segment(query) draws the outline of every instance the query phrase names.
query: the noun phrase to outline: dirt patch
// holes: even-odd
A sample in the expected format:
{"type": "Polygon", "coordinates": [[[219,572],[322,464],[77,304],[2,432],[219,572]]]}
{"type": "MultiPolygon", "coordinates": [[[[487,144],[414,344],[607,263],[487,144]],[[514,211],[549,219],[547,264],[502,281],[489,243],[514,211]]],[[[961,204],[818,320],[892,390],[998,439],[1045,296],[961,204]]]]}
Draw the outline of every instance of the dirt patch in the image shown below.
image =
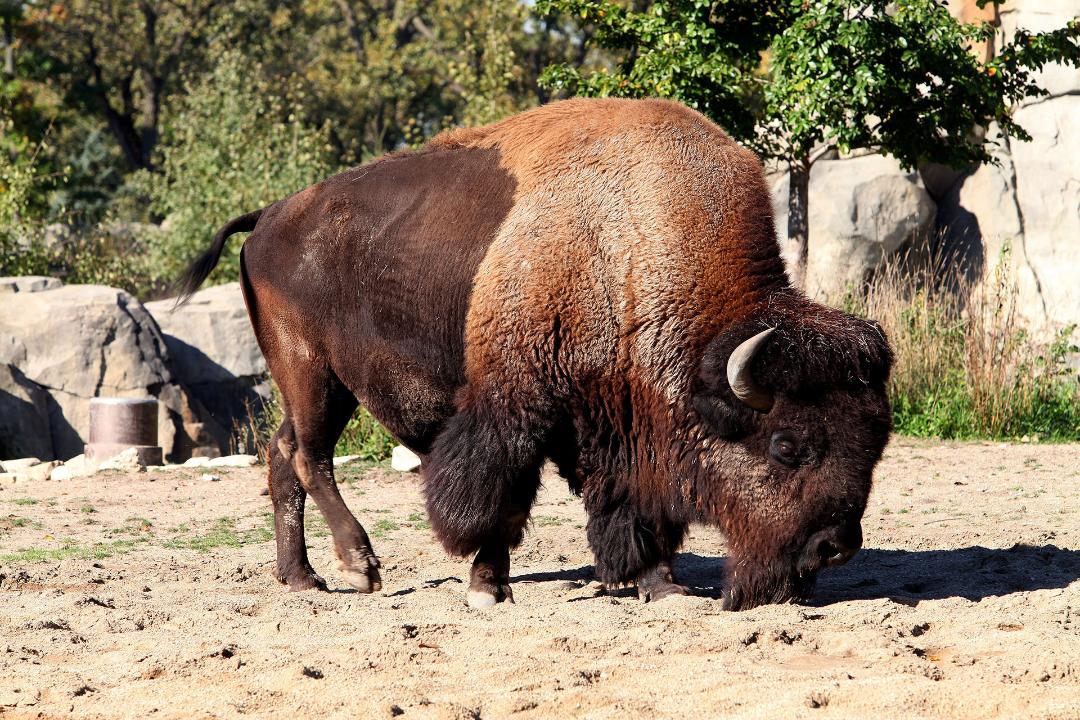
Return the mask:
{"type": "Polygon", "coordinates": [[[378,468],[339,470],[344,496],[373,537],[384,564],[384,591],[371,597],[345,591],[321,519],[308,516],[312,560],[336,592],[291,594],[272,579],[273,543],[263,469],[223,470],[221,482],[204,482],[199,473],[110,475],[0,489],[0,715],[7,717],[96,717],[327,716],[432,718],[680,716],[777,718],[928,717],[1076,718],[1080,704],[1080,446],[923,443],[900,440],[886,451],[864,524],[866,547],[848,566],[823,574],[814,603],[724,613],[715,599],[724,549],[717,532],[695,527],[677,562],[682,577],[699,595],[644,605],[631,595],[599,596],[592,574],[580,503],[556,476],[548,474],[527,540],[512,558],[516,603],[481,612],[464,605],[467,563],[446,557],[429,533],[417,479],[378,468]]]}

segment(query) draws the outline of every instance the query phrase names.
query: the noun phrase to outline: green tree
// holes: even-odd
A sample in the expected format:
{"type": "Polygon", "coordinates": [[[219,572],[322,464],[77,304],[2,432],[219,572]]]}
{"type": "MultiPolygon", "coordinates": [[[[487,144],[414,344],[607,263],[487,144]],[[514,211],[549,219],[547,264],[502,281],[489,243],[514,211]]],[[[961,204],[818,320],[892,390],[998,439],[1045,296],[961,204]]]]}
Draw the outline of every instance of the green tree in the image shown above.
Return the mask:
{"type": "MultiPolygon", "coordinates": [[[[161,141],[159,166],[156,172],[143,171],[132,184],[151,199],[151,210],[166,218],[159,237],[148,239],[152,265],[161,278],[174,278],[209,244],[216,229],[231,217],[268,205],[325,177],[335,168],[326,126],[315,128],[304,123],[294,111],[307,100],[297,83],[286,81],[274,87],[263,78],[260,68],[251,66],[237,51],[228,51],[219,56],[212,73],[197,78],[187,90],[161,141]]],[[[216,275],[221,279],[236,279],[240,243],[226,246],[233,259],[220,264],[216,275]]]]}
{"type": "Polygon", "coordinates": [[[644,12],[628,11],[605,0],[545,0],[537,5],[541,11],[573,13],[598,27],[596,40],[626,53],[616,68],[585,76],[571,68],[553,66],[541,81],[584,95],[661,96],[675,98],[704,111],[737,138],[768,158],[786,162],[790,173],[788,236],[794,283],[804,285],[808,235],[808,183],[812,163],[830,150],[872,149],[895,157],[907,168],[928,160],[959,166],[991,159],[985,134],[976,131],[995,122],[1005,136],[1029,139],[1010,114],[1018,100],[1044,94],[1033,74],[1049,61],[1080,65],[1080,20],[1053,32],[1031,33],[1022,30],[992,58],[983,63],[970,52],[971,45],[992,39],[995,28],[987,22],[967,24],[952,18],[944,2],[933,0],[788,0],[784,2],[748,3],[741,0],[675,0],[655,3],[644,12]],[[762,15],[754,20],[753,7],[763,7],[762,15]]]}
{"type": "Polygon", "coordinates": [[[196,63],[225,0],[132,0],[117,2],[110,0],[67,0],[35,7],[27,19],[37,27],[33,40],[34,49],[50,70],[46,81],[68,104],[105,122],[131,170],[152,168],[165,106],[176,81],[196,63]]]}
{"type": "Polygon", "coordinates": [[[537,84],[538,73],[548,64],[561,61],[573,62],[581,53],[581,35],[561,32],[557,23],[537,19],[529,7],[518,0],[326,0],[299,3],[275,3],[264,0],[241,0],[225,12],[223,47],[236,47],[258,61],[269,76],[296,75],[304,82],[309,99],[302,111],[311,123],[333,118],[331,136],[340,156],[348,160],[378,154],[404,145],[415,144],[451,124],[485,122],[535,104],[546,97],[537,84]]]}
{"type": "Polygon", "coordinates": [[[540,0],[535,7],[541,13],[579,18],[590,31],[591,42],[616,53],[613,63],[591,70],[566,64],[553,64],[542,73],[540,83],[550,88],[586,96],[660,97],[676,99],[714,119],[735,138],[747,143],[754,141],[760,106],[762,52],[766,51],[774,36],[790,23],[791,0],[659,0],[640,10],[603,0],[540,0]]]}

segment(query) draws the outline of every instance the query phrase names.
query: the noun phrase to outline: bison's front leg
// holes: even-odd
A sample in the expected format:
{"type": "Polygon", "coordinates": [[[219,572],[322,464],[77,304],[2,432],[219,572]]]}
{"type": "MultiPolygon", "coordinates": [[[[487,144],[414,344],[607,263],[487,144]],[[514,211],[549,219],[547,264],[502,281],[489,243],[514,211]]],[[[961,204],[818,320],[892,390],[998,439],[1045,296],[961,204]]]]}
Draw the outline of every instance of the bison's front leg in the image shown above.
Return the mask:
{"type": "Polygon", "coordinates": [[[636,585],[639,597],[646,602],[658,600],[674,594],[688,595],[690,590],[676,582],[672,570],[673,557],[685,534],[685,526],[668,522],[653,523],[643,518],[627,500],[612,500],[602,487],[590,492],[587,487],[585,498],[589,518],[587,528],[588,541],[594,554],[598,579],[607,587],[615,587],[632,582],[636,585]]]}
{"type": "Polygon", "coordinates": [[[670,558],[663,560],[654,567],[641,573],[636,580],[636,584],[639,598],[646,602],[656,601],[672,595],[689,595],[691,591],[685,586],[677,583],[673,575],[670,558]]]}
{"type": "Polygon", "coordinates": [[[428,512],[434,532],[448,552],[462,556],[477,553],[472,569],[467,600],[472,607],[489,607],[503,600],[513,600],[509,582],[509,551],[521,542],[526,522],[539,485],[539,472],[542,461],[541,440],[544,435],[543,422],[528,422],[529,413],[485,413],[474,407],[465,407],[451,418],[439,435],[423,467],[428,512]]]}
{"type": "Polygon", "coordinates": [[[481,609],[493,606],[505,600],[514,603],[512,590],[509,583],[510,549],[508,543],[497,541],[483,545],[475,557],[470,574],[470,582],[467,594],[467,602],[472,607],[481,609]]]}

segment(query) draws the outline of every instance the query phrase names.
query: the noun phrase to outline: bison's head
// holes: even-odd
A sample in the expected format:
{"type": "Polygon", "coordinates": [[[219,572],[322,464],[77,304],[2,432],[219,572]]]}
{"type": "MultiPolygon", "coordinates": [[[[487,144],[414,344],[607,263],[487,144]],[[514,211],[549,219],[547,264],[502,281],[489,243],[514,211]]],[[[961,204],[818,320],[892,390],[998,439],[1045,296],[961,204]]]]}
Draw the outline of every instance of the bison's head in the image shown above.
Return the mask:
{"type": "Polygon", "coordinates": [[[845,563],[862,544],[861,520],[871,488],[872,472],[887,442],[892,422],[885,388],[892,356],[880,326],[810,302],[800,295],[784,293],[713,340],[705,353],[692,399],[708,440],[698,466],[694,502],[699,517],[721,525],[731,548],[725,577],[725,605],[733,610],[806,597],[812,592],[819,569],[845,563]]]}

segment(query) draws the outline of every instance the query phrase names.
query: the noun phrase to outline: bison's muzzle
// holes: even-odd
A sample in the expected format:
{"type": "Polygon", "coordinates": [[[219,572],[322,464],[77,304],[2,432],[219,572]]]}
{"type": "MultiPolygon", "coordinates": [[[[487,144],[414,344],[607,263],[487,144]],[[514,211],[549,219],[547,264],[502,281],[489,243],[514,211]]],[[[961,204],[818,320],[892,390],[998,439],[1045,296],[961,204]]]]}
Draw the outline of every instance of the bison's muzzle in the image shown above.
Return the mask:
{"type": "Polygon", "coordinates": [[[862,544],[862,533],[860,524],[856,523],[848,526],[833,526],[814,533],[804,546],[796,562],[796,569],[799,575],[814,573],[824,567],[834,567],[846,563],[858,552],[862,544]]]}

